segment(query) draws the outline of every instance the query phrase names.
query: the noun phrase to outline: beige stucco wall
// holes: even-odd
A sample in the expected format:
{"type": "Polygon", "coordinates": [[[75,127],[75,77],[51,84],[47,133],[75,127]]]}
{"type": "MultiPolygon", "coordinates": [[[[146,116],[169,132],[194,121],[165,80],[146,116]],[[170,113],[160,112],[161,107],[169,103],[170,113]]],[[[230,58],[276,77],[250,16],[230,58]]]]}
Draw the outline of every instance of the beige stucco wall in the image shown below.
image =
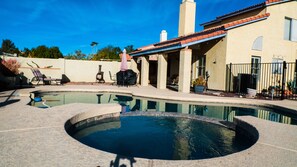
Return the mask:
{"type": "MultiPolygon", "coordinates": [[[[32,79],[34,76],[29,65],[36,67],[36,65],[31,62],[34,62],[39,65],[41,73],[52,78],[61,78],[62,74],[64,74],[64,59],[50,59],[32,58],[26,58],[18,57],[16,58],[10,58],[13,59],[17,59],[21,66],[19,69],[19,71],[24,73],[24,76],[28,78],[28,79],[32,79]],[[52,68],[44,68],[47,66],[52,66],[52,68]]],[[[9,59],[7,56],[5,59],[9,59]]]]}
{"type": "MultiPolygon", "coordinates": [[[[104,79],[106,82],[110,82],[109,71],[113,74],[117,73],[120,69],[120,62],[114,61],[111,62],[107,61],[87,61],[69,60],[65,60],[65,73],[68,78],[70,78],[71,81],[76,82],[95,82],[96,80],[96,73],[97,75],[99,69],[99,65],[102,65],[101,69],[104,73],[104,79]]],[[[129,62],[128,67],[130,67],[130,63],[129,62]]]]}
{"type": "MultiPolygon", "coordinates": [[[[265,20],[259,22],[247,25],[233,29],[229,30],[227,36],[226,64],[230,64],[231,63],[235,64],[242,63],[251,63],[251,59],[252,55],[262,57],[263,55],[263,51],[253,51],[252,48],[253,43],[256,38],[260,36],[263,36],[263,50],[265,50],[268,37],[265,34],[264,36],[266,29],[270,28],[266,25],[265,20]]],[[[261,61],[264,62],[264,60],[261,61]]]]}
{"type": "MultiPolygon", "coordinates": [[[[71,82],[96,82],[96,75],[99,69],[98,65],[102,65],[101,71],[105,72],[104,73],[104,78],[106,82],[111,82],[109,74],[109,70],[113,74],[117,73],[120,69],[120,62],[116,61],[92,61],[78,60],[56,59],[31,58],[13,57],[5,57],[5,59],[17,59],[21,63],[20,72],[23,72],[25,77],[29,79],[33,79],[33,73],[31,72],[29,64],[36,68],[36,65],[32,63],[32,61],[36,63],[40,66],[40,70],[43,74],[52,78],[62,78],[63,73],[69,78],[71,82]],[[43,68],[47,66],[52,66],[52,68],[43,68]]],[[[131,64],[132,63],[128,62],[128,68],[131,68],[131,64]]]]}
{"type": "Polygon", "coordinates": [[[261,63],[271,63],[273,57],[279,57],[283,59],[288,62],[293,62],[297,57],[297,42],[288,41],[284,40],[284,26],[285,16],[297,19],[297,1],[292,2],[284,3],[276,5],[268,6],[266,11],[271,14],[267,19],[254,23],[240,27],[228,30],[227,39],[227,54],[226,63],[228,64],[232,62],[233,64],[240,63],[251,63],[251,59],[252,55],[261,57],[261,63]],[[263,51],[256,51],[252,50],[252,46],[255,39],[260,36],[263,36],[263,51]]]}
{"type": "Polygon", "coordinates": [[[206,56],[206,71],[208,71],[210,75],[208,82],[208,88],[210,89],[221,90],[225,90],[226,68],[226,46],[227,42],[226,38],[223,38],[218,41],[213,43],[213,45],[209,50],[205,51],[202,50],[202,54],[203,52],[206,56]]]}
{"type": "Polygon", "coordinates": [[[285,17],[294,18],[292,19],[297,19],[297,1],[293,1],[291,2],[285,3],[278,5],[274,5],[270,6],[267,8],[267,12],[271,14],[269,18],[267,20],[267,25],[270,27],[274,27],[270,30],[265,32],[265,36],[269,38],[265,41],[264,45],[265,49],[264,51],[264,55],[268,57],[272,55],[281,56],[288,62],[294,62],[297,57],[297,42],[290,41],[286,40],[284,40],[284,31],[285,17]]]}

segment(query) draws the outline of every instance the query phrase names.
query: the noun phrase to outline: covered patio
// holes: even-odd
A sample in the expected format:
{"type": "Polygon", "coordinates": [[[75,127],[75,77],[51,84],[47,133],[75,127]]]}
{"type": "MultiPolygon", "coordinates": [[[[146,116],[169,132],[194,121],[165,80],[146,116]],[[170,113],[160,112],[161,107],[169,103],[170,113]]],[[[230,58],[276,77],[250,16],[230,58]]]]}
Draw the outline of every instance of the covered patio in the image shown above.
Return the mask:
{"type": "MultiPolygon", "coordinates": [[[[157,89],[165,89],[172,76],[178,76],[178,92],[190,93],[191,81],[201,75],[205,77],[207,70],[215,71],[214,68],[220,67],[225,67],[225,60],[220,61],[221,58],[224,59],[224,52],[220,52],[220,48],[215,51],[211,49],[221,47],[225,43],[223,39],[226,35],[226,33],[222,28],[217,28],[192,34],[187,36],[183,36],[170,40],[165,41],[141,48],[130,54],[133,58],[132,64],[136,67],[138,62],[140,69],[140,84],[147,87],[149,83],[153,85],[155,79],[157,89]],[[149,71],[157,71],[155,73],[149,71]],[[216,67],[212,66],[216,64],[216,67]],[[157,74],[154,76],[151,74],[157,74]]],[[[214,82],[214,77],[210,82],[210,86],[217,87],[214,82]]]]}

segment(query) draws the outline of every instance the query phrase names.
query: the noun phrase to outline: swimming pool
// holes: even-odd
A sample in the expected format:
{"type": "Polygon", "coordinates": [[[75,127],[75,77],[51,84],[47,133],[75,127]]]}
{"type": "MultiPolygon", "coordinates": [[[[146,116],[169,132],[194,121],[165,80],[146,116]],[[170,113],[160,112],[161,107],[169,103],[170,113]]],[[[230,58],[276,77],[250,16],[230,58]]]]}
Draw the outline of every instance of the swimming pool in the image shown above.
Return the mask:
{"type": "Polygon", "coordinates": [[[223,156],[241,151],[248,148],[253,145],[255,141],[250,140],[235,133],[234,131],[218,125],[207,122],[197,120],[190,118],[179,117],[178,115],[172,116],[165,116],[161,113],[157,116],[139,115],[131,113],[133,114],[125,114],[117,119],[113,118],[110,120],[102,120],[99,122],[88,122],[87,125],[83,123],[83,127],[77,126],[71,129],[70,135],[82,143],[91,147],[104,151],[127,157],[135,157],[152,159],[173,160],[190,160],[211,158],[223,156]]]}
{"type": "Polygon", "coordinates": [[[121,104],[122,108],[122,112],[145,111],[167,112],[171,112],[204,116],[208,117],[215,118],[226,121],[233,122],[234,116],[241,116],[248,115],[271,121],[289,124],[297,125],[297,115],[289,114],[283,111],[260,107],[250,106],[240,106],[236,105],[226,104],[194,103],[189,103],[177,101],[173,101],[156,99],[152,99],[137,97],[117,93],[83,92],[35,92],[35,97],[41,97],[43,101],[37,102],[31,101],[29,105],[44,108],[48,106],[52,107],[61,105],[73,103],[91,103],[96,104],[113,103],[117,103],[121,104]]]}

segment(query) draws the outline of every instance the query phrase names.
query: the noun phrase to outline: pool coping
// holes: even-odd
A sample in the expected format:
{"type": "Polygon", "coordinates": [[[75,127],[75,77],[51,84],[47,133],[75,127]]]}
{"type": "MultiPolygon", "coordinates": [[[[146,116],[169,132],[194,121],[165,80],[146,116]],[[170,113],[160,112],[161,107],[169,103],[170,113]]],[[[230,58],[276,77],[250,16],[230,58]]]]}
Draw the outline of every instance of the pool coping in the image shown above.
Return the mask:
{"type": "MultiPolygon", "coordinates": [[[[248,116],[235,117],[237,122],[249,125],[256,128],[259,133],[259,138],[255,145],[244,151],[222,157],[201,160],[179,161],[152,160],[137,158],[130,159],[120,156],[93,149],[82,144],[70,137],[66,132],[64,128],[65,122],[70,118],[77,114],[95,109],[104,110],[104,105],[90,104],[70,104],[51,108],[44,110],[25,105],[29,102],[27,95],[34,89],[24,89],[17,92],[21,96],[13,98],[21,100],[0,108],[0,146],[3,150],[0,152],[1,166],[101,166],[120,165],[124,164],[128,166],[133,162],[133,166],[215,166],[294,166],[297,162],[297,126],[288,125],[259,119],[248,116]]],[[[250,99],[243,99],[212,97],[192,94],[186,94],[163,90],[157,92],[154,88],[141,87],[123,88],[112,86],[101,87],[95,86],[56,86],[52,87],[42,86],[33,90],[54,90],[83,91],[118,91],[123,93],[144,94],[151,98],[153,96],[169,98],[175,98],[187,100],[194,98],[199,102],[207,101],[215,103],[216,102],[246,104],[250,104],[264,106],[288,108],[291,111],[295,104],[287,105],[290,102],[268,101],[261,101],[250,99]]]]}

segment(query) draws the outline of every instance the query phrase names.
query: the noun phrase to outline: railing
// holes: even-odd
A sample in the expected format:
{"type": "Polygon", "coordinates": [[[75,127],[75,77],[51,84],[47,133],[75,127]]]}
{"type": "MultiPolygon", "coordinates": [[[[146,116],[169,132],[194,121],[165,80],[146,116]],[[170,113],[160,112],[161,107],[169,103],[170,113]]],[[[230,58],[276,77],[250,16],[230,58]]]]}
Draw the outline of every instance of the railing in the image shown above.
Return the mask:
{"type": "Polygon", "coordinates": [[[284,98],[297,100],[297,84],[296,80],[297,76],[297,59],[296,62],[289,63],[285,62],[279,63],[269,63],[247,64],[231,64],[227,65],[226,70],[226,92],[232,92],[246,94],[248,89],[254,89],[263,96],[265,96],[268,98],[277,98],[284,99],[284,98]]]}

